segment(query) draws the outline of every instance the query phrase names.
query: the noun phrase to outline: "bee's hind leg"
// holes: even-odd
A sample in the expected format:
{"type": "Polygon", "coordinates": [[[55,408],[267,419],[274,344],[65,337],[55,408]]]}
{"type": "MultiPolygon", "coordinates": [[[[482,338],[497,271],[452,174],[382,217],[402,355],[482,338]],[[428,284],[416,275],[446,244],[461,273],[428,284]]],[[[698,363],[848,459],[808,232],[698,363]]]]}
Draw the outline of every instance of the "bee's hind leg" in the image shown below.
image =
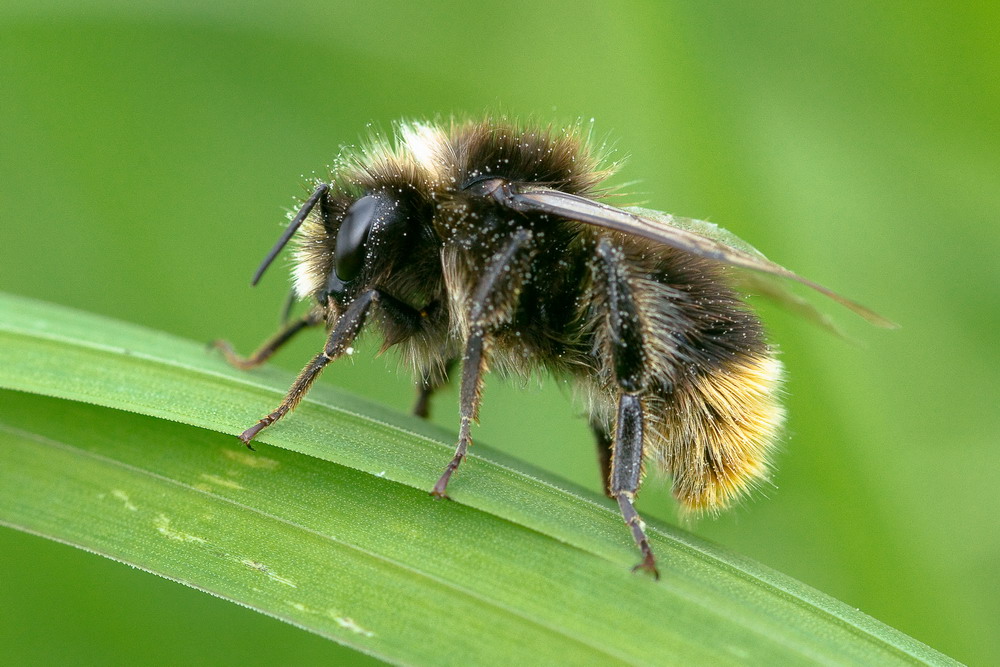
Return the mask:
{"type": "Polygon", "coordinates": [[[618,413],[611,478],[610,495],[617,500],[623,519],[631,530],[634,539],[644,559],[632,570],[645,570],[658,579],[659,575],[655,558],[645,532],[645,525],[632,504],[641,481],[642,469],[643,413],[640,398],[635,395],[622,392],[619,397],[618,413]]]}
{"type": "Polygon", "coordinates": [[[610,491],[612,450],[613,440],[606,425],[597,421],[592,420],[590,425],[595,437],[596,443],[597,457],[600,469],[603,491],[607,496],[613,498],[610,491]]]}
{"type": "Polygon", "coordinates": [[[595,282],[604,289],[607,327],[605,333],[613,377],[618,389],[617,415],[611,445],[609,484],[609,495],[617,501],[624,520],[630,529],[643,559],[633,570],[644,570],[659,578],[656,562],[646,534],[644,524],[633,505],[643,475],[643,453],[645,421],[641,397],[649,378],[641,317],[628,280],[627,268],[621,251],[604,237],[598,242],[595,282]]]}

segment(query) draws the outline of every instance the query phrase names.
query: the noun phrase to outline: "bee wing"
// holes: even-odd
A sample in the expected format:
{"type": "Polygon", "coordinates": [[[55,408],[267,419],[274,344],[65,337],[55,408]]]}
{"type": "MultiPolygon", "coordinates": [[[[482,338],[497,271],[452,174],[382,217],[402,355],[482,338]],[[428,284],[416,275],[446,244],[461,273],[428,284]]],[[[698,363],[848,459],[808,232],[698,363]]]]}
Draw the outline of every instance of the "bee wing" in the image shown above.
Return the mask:
{"type": "Polygon", "coordinates": [[[622,209],[572,194],[526,184],[516,184],[511,187],[509,195],[513,209],[545,213],[646,238],[701,257],[799,282],[831,298],[877,326],[895,329],[896,324],[867,308],[815,282],[805,278],[773,262],[734,235],[710,223],[642,209],[622,209]]]}
{"type": "MultiPolygon", "coordinates": [[[[835,335],[840,338],[853,342],[837,325],[831,318],[822,312],[810,301],[789,289],[779,277],[755,271],[741,271],[735,278],[735,282],[738,287],[750,293],[761,296],[784,307],[790,311],[835,335]]],[[[743,239],[728,230],[713,223],[701,220],[668,215],[658,211],[636,207],[623,207],[623,210],[654,220],[660,219],[664,223],[699,234],[766,260],[765,256],[759,250],[743,239]]]]}
{"type": "Polygon", "coordinates": [[[856,340],[849,336],[836,324],[834,320],[820,310],[809,300],[792,291],[777,277],[756,272],[742,271],[734,282],[736,286],[749,294],[762,297],[776,304],[834,335],[846,341],[857,344],[856,340]]]}

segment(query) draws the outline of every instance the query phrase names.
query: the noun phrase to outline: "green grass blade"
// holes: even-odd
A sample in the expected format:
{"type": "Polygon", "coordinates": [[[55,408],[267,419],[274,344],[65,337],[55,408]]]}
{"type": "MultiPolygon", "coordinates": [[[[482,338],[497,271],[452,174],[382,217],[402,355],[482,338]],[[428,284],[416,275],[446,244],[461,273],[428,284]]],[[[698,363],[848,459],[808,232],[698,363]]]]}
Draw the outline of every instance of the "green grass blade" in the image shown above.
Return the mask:
{"type": "MultiPolygon", "coordinates": [[[[514,573],[518,555],[509,550],[520,545],[528,557],[553,560],[561,550],[551,550],[543,537],[514,524],[501,523],[504,534],[462,537],[461,526],[477,522],[476,512],[462,508],[467,520],[457,522],[444,504],[429,502],[416,490],[287,451],[275,450],[256,456],[232,447],[227,437],[139,416],[111,414],[105,409],[24,395],[11,395],[4,400],[19,416],[0,425],[0,507],[6,523],[95,551],[244,604],[376,655],[427,663],[448,652],[469,657],[480,651],[527,660],[531,655],[521,645],[505,646],[507,637],[521,637],[534,655],[549,662],[565,655],[575,661],[613,655],[578,633],[568,634],[548,619],[527,617],[502,603],[500,584],[514,573]],[[471,587],[447,573],[469,557],[452,547],[465,543],[490,557],[478,563],[471,587]],[[504,537],[510,544],[498,550],[488,542],[504,537]],[[32,432],[13,422],[44,423],[32,432]]],[[[587,557],[566,547],[567,564],[587,557]]]]}
{"type": "Polygon", "coordinates": [[[0,398],[0,523],[79,546],[232,600],[375,655],[402,662],[622,662],[777,663],[952,664],[945,656],[817,591],[667,526],[649,526],[664,576],[660,583],[628,573],[637,556],[616,511],[601,499],[519,466],[480,446],[450,487],[456,502],[436,502],[426,493],[451,455],[452,439],[432,427],[319,385],[290,419],[265,432],[264,441],[278,446],[248,453],[232,436],[274,406],[291,379],[279,372],[238,373],[194,343],[83,313],[0,294],[0,386],[9,389],[0,398]]]}

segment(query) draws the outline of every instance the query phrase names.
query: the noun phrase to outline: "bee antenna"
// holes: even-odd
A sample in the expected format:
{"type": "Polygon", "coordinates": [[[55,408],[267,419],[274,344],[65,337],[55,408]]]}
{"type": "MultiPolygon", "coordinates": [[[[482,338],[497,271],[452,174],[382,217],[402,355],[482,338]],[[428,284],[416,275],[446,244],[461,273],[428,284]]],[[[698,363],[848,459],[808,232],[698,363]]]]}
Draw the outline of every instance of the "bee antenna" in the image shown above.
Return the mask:
{"type": "Polygon", "coordinates": [[[300,209],[283,234],[272,248],[255,273],[251,282],[252,287],[257,284],[266,270],[288,242],[322,196],[330,187],[324,183],[317,186],[313,193],[300,209]]]}

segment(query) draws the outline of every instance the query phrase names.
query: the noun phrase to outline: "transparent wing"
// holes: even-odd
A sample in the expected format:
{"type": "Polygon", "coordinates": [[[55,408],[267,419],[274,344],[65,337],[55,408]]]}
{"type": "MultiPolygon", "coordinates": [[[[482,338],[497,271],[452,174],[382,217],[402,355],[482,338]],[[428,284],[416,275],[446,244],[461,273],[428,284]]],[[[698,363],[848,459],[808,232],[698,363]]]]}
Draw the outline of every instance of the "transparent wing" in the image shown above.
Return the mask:
{"type": "MultiPolygon", "coordinates": [[[[792,291],[776,276],[755,271],[742,271],[734,276],[737,287],[751,294],[763,297],[842,339],[855,343],[831,318],[821,311],[810,301],[792,291]]],[[[765,256],[756,248],[732,232],[713,223],[696,219],[668,216],[658,211],[636,207],[623,207],[623,210],[651,219],[666,218],[682,229],[702,235],[766,260],[765,256]]],[[[664,224],[668,224],[668,220],[663,220],[664,224]]]]}
{"type": "Polygon", "coordinates": [[[638,208],[625,209],[614,207],[579,196],[528,184],[513,184],[508,192],[512,205],[516,210],[542,212],[600,227],[640,236],[701,257],[799,282],[831,298],[877,326],[895,329],[896,324],[867,308],[815,282],[805,278],[769,260],[765,256],[733,234],[711,223],[638,208]]]}

